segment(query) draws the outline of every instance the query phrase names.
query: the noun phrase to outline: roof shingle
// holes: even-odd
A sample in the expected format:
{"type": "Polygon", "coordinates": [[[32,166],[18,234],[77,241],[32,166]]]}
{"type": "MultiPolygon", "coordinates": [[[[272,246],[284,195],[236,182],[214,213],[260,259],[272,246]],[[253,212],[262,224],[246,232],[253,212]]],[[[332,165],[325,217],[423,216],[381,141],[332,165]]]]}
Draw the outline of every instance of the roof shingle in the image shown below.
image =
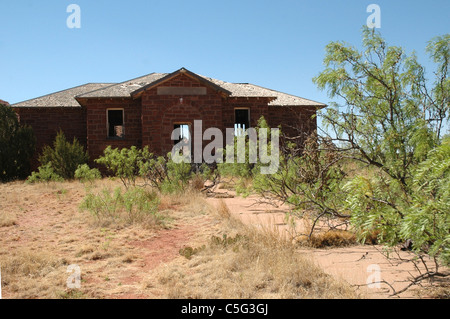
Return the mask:
{"type": "MultiPolygon", "coordinates": [[[[30,100],[14,104],[13,107],[81,107],[76,98],[130,98],[134,92],[138,91],[170,75],[167,73],[153,73],[117,84],[105,83],[91,83],[30,100]]],[[[230,97],[269,97],[274,99],[268,105],[279,106],[311,106],[321,108],[325,107],[325,104],[306,99],[296,96],[269,89],[252,84],[246,83],[231,83],[199,75],[198,76],[222,89],[231,93],[230,97]]]]}
{"type": "Polygon", "coordinates": [[[79,86],[65,90],[50,94],[40,97],[13,104],[12,107],[81,107],[81,105],[76,101],[75,96],[85,93],[100,89],[107,87],[111,85],[111,83],[90,83],[83,85],[79,86]]]}

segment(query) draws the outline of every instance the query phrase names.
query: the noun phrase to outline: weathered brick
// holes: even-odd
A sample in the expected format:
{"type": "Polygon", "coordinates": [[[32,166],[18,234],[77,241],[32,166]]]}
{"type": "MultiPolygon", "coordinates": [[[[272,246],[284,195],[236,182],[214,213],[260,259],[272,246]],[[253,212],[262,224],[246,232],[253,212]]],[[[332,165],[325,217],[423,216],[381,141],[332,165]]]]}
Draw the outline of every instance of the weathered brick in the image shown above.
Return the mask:
{"type": "MultiPolygon", "coordinates": [[[[194,120],[203,120],[203,131],[211,127],[217,127],[225,133],[225,129],[234,127],[235,115],[234,111],[236,107],[244,107],[250,109],[250,126],[256,126],[259,118],[263,115],[271,127],[277,127],[281,124],[284,132],[293,136],[298,134],[297,128],[301,129],[308,134],[317,128],[316,119],[311,117],[317,112],[314,107],[291,107],[269,106],[270,98],[247,98],[239,97],[225,98],[208,86],[206,90],[206,95],[186,95],[182,96],[170,95],[158,95],[156,87],[143,92],[139,99],[98,99],[89,99],[83,103],[83,107],[73,108],[60,107],[26,108],[14,108],[20,117],[20,123],[32,126],[36,135],[38,144],[38,155],[44,145],[51,145],[58,131],[63,130],[69,139],[77,138],[88,150],[92,160],[102,155],[104,148],[110,145],[114,147],[148,146],[156,154],[165,154],[171,150],[173,143],[170,138],[175,123],[194,123],[194,120]],[[123,140],[116,140],[107,138],[107,112],[108,108],[124,108],[124,116],[125,136],[123,140]]],[[[180,75],[159,85],[167,87],[205,87],[205,85],[181,73],[180,75]]]]}

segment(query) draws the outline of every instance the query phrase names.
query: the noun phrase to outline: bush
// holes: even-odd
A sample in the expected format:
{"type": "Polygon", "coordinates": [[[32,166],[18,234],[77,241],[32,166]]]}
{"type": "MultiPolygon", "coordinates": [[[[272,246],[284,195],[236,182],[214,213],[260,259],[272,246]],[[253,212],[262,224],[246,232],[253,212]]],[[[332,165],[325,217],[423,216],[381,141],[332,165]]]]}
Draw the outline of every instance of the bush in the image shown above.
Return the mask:
{"type": "Polygon", "coordinates": [[[345,219],[349,217],[343,209],[343,202],[346,195],[341,188],[346,175],[342,168],[342,156],[338,151],[335,145],[327,139],[322,139],[315,134],[311,134],[305,141],[300,152],[297,145],[286,145],[286,152],[280,156],[279,171],[271,175],[255,175],[253,186],[256,192],[263,197],[270,199],[276,199],[293,206],[292,214],[297,217],[305,217],[305,212],[310,212],[313,221],[309,236],[310,238],[319,219],[326,220],[345,219]]]}
{"type": "Polygon", "coordinates": [[[352,223],[358,232],[360,238],[364,240],[367,235],[374,231],[378,232],[378,241],[392,246],[396,245],[401,241],[412,240],[412,249],[417,252],[427,253],[431,256],[440,257],[445,264],[450,264],[450,139],[445,139],[442,144],[429,152],[426,160],[420,163],[414,171],[411,186],[411,195],[407,197],[402,191],[401,185],[381,174],[372,178],[356,177],[346,185],[345,189],[348,193],[347,206],[352,212],[352,223]]]}
{"type": "Polygon", "coordinates": [[[41,165],[46,165],[50,163],[56,174],[65,179],[73,179],[78,166],[87,163],[89,158],[87,153],[75,137],[72,143],[68,142],[63,132],[61,130],[56,137],[53,147],[47,146],[43,149],[43,153],[39,158],[41,165]]]}
{"type": "Polygon", "coordinates": [[[161,186],[161,192],[166,193],[183,192],[187,187],[190,181],[193,176],[191,164],[183,162],[179,163],[175,163],[171,158],[171,154],[169,152],[168,157],[166,163],[167,171],[167,175],[161,186]]]}
{"type": "MultiPolygon", "coordinates": [[[[223,152],[226,157],[228,151],[229,152],[234,151],[234,159],[233,163],[219,163],[217,166],[219,171],[222,176],[244,178],[249,178],[253,176],[259,172],[260,165],[259,158],[257,158],[257,163],[251,163],[250,158],[254,156],[257,149],[257,145],[251,144],[251,141],[247,134],[239,136],[235,136],[234,140],[234,144],[232,148],[227,145],[223,152]],[[243,146],[245,146],[245,153],[243,158],[238,158],[237,150],[243,146]]],[[[259,129],[266,129],[269,131],[268,136],[268,142],[270,146],[270,128],[267,122],[262,115],[259,120],[256,130],[259,134],[259,129]]]]}
{"type": "Polygon", "coordinates": [[[31,176],[27,179],[27,183],[49,182],[53,181],[56,182],[60,182],[64,180],[64,179],[55,172],[53,168],[51,163],[47,164],[38,168],[38,172],[33,172],[31,176]]]}
{"type": "Polygon", "coordinates": [[[99,170],[95,168],[91,169],[89,167],[87,164],[82,164],[84,165],[79,165],[74,175],[75,178],[83,182],[91,182],[97,179],[101,179],[101,174],[99,170]]]}
{"type": "Polygon", "coordinates": [[[140,149],[134,146],[130,148],[114,149],[109,146],[104,151],[104,155],[94,161],[105,166],[114,176],[119,177],[126,188],[136,185],[137,178],[141,177],[143,182],[141,186],[148,185],[156,188],[160,191],[166,193],[171,193],[185,190],[193,174],[191,165],[183,162],[179,163],[175,163],[171,158],[170,152],[166,158],[161,156],[157,157],[152,154],[147,147],[140,149]]]}
{"type": "MultiPolygon", "coordinates": [[[[252,141],[247,132],[246,134],[234,137],[234,145],[231,149],[228,144],[223,152],[225,155],[232,150],[234,151],[234,163],[226,163],[226,162],[217,164],[218,171],[221,176],[229,177],[235,181],[235,190],[238,195],[245,197],[249,196],[254,190],[251,180],[261,176],[261,170],[264,165],[261,162],[261,149],[258,157],[257,150],[259,146],[257,141],[252,141]],[[245,145],[245,153],[242,158],[238,158],[239,156],[237,150],[245,145]]],[[[268,147],[267,156],[271,155],[272,148],[271,137],[271,129],[263,116],[261,116],[256,127],[257,138],[261,139],[261,129],[267,130],[267,145],[268,147]]]]}
{"type": "Polygon", "coordinates": [[[80,206],[80,209],[89,211],[99,223],[103,224],[107,223],[124,222],[128,224],[141,223],[154,225],[160,223],[163,219],[157,212],[158,206],[160,201],[156,193],[147,191],[141,188],[131,188],[122,193],[122,188],[118,187],[113,192],[109,189],[104,189],[98,194],[89,193],[84,199],[80,206]]]}
{"type": "Polygon", "coordinates": [[[134,146],[127,148],[120,149],[109,146],[104,150],[104,155],[94,161],[104,166],[117,177],[120,178],[126,188],[135,185],[136,179],[140,174],[140,170],[143,164],[150,160],[153,156],[148,150],[148,146],[141,150],[134,146]]]}
{"type": "Polygon", "coordinates": [[[412,201],[401,227],[400,232],[402,238],[411,239],[413,244],[413,249],[417,251],[424,251],[428,253],[432,256],[439,256],[445,265],[450,265],[450,137],[447,137],[440,146],[429,152],[428,158],[420,164],[415,172],[413,183],[413,189],[414,193],[412,201]]]}
{"type": "Polygon", "coordinates": [[[30,174],[31,168],[30,162],[35,150],[36,140],[32,128],[27,126],[20,126],[17,116],[13,109],[9,106],[0,104],[0,181],[4,182],[12,180],[16,178],[25,178],[30,174]]]}

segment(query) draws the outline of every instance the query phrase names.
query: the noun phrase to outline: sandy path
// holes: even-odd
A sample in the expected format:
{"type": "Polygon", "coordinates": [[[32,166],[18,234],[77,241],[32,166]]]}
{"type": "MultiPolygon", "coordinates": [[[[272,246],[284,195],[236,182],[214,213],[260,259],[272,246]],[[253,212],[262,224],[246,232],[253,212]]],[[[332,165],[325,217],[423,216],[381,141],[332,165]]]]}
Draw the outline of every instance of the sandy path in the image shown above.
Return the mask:
{"type": "MultiPolygon", "coordinates": [[[[363,297],[372,299],[385,298],[417,298],[417,292],[412,288],[399,296],[391,297],[393,290],[398,291],[407,286],[411,277],[419,274],[413,263],[408,261],[414,258],[413,253],[400,251],[392,254],[388,258],[382,246],[356,245],[351,247],[320,249],[301,248],[299,252],[310,258],[327,273],[333,276],[344,280],[356,287],[363,297]],[[391,286],[381,281],[387,281],[391,286]],[[367,283],[374,283],[368,287],[367,283]],[[383,283],[375,284],[380,281],[383,283]]],[[[282,235],[292,234],[292,228],[287,225],[285,216],[289,209],[285,206],[277,208],[267,204],[256,203],[258,199],[255,195],[245,198],[239,197],[218,199],[213,197],[208,199],[213,205],[217,205],[220,200],[224,201],[232,213],[246,224],[277,231],[282,235]]],[[[296,224],[296,233],[302,233],[302,225],[296,224]]]]}

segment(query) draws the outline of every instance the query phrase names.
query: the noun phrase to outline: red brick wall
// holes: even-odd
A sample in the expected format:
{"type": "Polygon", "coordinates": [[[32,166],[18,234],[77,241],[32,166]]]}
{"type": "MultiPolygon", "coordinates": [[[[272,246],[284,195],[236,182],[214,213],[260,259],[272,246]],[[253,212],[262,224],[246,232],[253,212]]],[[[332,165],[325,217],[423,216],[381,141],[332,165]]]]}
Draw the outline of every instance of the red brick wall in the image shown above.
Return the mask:
{"type": "Polygon", "coordinates": [[[264,116],[267,120],[269,115],[268,112],[268,107],[269,99],[265,98],[239,98],[230,98],[225,101],[223,107],[223,124],[225,128],[234,128],[235,118],[235,108],[250,108],[250,127],[256,127],[257,123],[261,116],[264,116]]]}
{"type": "Polygon", "coordinates": [[[48,108],[41,108],[31,107],[29,108],[14,108],[15,112],[18,114],[21,125],[29,125],[32,127],[37,140],[37,145],[35,157],[32,167],[34,170],[38,165],[37,158],[45,145],[52,145],[59,130],[63,130],[68,140],[72,141],[74,137],[78,139],[80,143],[86,146],[86,123],[84,110],[81,108],[74,108],[70,107],[58,108],[54,107],[48,108]]]}
{"type": "Polygon", "coordinates": [[[86,126],[88,151],[91,159],[91,162],[102,155],[105,148],[110,145],[114,148],[128,148],[134,145],[140,148],[142,144],[141,129],[141,110],[139,100],[134,100],[130,99],[90,99],[83,104],[86,109],[87,122],[86,126]],[[107,109],[124,108],[124,119],[125,135],[121,140],[108,138],[107,119],[107,109]]]}
{"type": "MultiPolygon", "coordinates": [[[[14,108],[20,117],[21,123],[31,125],[35,132],[38,143],[38,152],[47,144],[51,145],[59,129],[64,131],[68,139],[75,137],[88,149],[92,165],[94,160],[103,154],[103,150],[109,145],[113,147],[149,146],[151,151],[158,155],[166,154],[172,149],[173,143],[170,137],[175,123],[189,123],[194,124],[194,120],[203,120],[203,133],[207,128],[214,127],[221,129],[225,137],[225,129],[234,127],[235,116],[234,109],[238,107],[245,107],[250,109],[250,124],[254,127],[261,116],[265,117],[270,127],[277,127],[281,124],[284,132],[291,136],[296,136],[301,131],[309,133],[317,128],[316,119],[311,117],[316,113],[315,108],[298,106],[290,107],[268,106],[270,100],[266,98],[225,98],[220,93],[200,82],[184,74],[180,74],[176,77],[160,85],[162,86],[183,87],[207,87],[207,95],[157,95],[157,88],[153,88],[144,92],[140,99],[125,98],[107,99],[88,99],[82,102],[84,108],[14,108]],[[125,137],[121,140],[107,138],[107,110],[111,108],[124,108],[124,115],[125,137]]],[[[205,140],[203,147],[210,142],[205,140]]]]}
{"type": "MultiPolygon", "coordinates": [[[[143,146],[147,145],[157,154],[165,154],[171,150],[173,146],[171,135],[175,123],[189,123],[194,124],[194,120],[203,120],[203,131],[210,127],[223,128],[222,113],[222,98],[220,94],[207,86],[207,95],[186,95],[182,96],[172,95],[157,95],[157,88],[150,89],[142,94],[142,142],[143,146]],[[180,101],[181,97],[184,100],[180,101]]],[[[162,86],[179,87],[205,87],[205,85],[183,74],[182,74],[160,85],[162,86]]]]}
{"type": "Polygon", "coordinates": [[[269,120],[268,122],[271,127],[277,127],[281,124],[282,135],[283,133],[290,137],[299,137],[296,143],[303,143],[305,137],[317,129],[317,120],[315,116],[317,110],[313,107],[301,106],[269,106],[269,120]]]}

